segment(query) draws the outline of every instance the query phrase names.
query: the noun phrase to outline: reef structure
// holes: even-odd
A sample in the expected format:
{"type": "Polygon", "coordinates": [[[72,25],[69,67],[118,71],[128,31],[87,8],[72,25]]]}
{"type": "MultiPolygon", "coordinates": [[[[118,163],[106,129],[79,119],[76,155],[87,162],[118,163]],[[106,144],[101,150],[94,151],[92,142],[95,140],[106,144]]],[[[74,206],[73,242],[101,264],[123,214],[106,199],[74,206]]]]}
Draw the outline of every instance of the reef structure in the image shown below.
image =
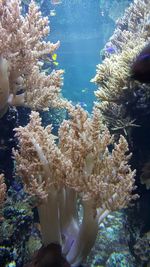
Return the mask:
{"type": "Polygon", "coordinates": [[[134,247],[136,243],[136,239],[141,238],[150,228],[150,222],[149,218],[150,210],[147,203],[149,198],[149,178],[150,172],[149,168],[150,156],[150,145],[149,141],[150,129],[149,123],[150,119],[150,86],[149,81],[140,77],[141,73],[144,77],[146,69],[142,69],[147,60],[148,52],[144,54],[147,50],[149,46],[150,30],[150,2],[146,0],[134,0],[132,4],[127,8],[123,17],[117,21],[116,29],[111,37],[105,47],[105,58],[103,62],[97,66],[97,75],[91,80],[98,85],[98,89],[95,93],[97,98],[97,106],[102,111],[103,117],[111,133],[115,133],[116,139],[120,133],[127,137],[129,146],[133,153],[131,161],[131,166],[137,169],[136,178],[137,191],[140,197],[133,208],[131,213],[127,209],[128,219],[133,226],[139,217],[141,222],[138,222],[138,232],[136,229],[134,235],[130,235],[130,248],[135,258],[134,247]],[[112,47],[115,52],[114,54],[108,53],[108,47],[112,47]],[[139,75],[134,75],[136,70],[139,75]]]}

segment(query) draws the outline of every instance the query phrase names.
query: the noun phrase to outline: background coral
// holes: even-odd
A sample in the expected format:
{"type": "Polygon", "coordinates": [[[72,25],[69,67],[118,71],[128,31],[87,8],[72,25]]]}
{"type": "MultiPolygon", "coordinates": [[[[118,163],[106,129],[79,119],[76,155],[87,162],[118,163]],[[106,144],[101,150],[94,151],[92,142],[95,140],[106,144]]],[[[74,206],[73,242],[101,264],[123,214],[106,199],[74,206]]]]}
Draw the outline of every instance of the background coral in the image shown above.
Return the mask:
{"type": "Polygon", "coordinates": [[[149,43],[150,25],[149,21],[150,11],[150,2],[148,1],[135,0],[125,12],[125,15],[117,21],[116,30],[105,47],[104,52],[105,59],[101,65],[98,65],[96,77],[92,80],[98,84],[98,89],[96,92],[98,102],[97,105],[101,110],[105,121],[111,133],[115,133],[115,138],[117,139],[120,133],[126,136],[133,154],[131,161],[131,165],[137,169],[136,179],[137,191],[140,195],[140,197],[133,208],[131,213],[126,210],[130,224],[130,249],[134,255],[134,246],[137,236],[141,236],[150,229],[150,223],[149,216],[150,210],[147,202],[149,198],[149,191],[147,191],[145,185],[149,188],[149,166],[148,168],[150,146],[149,141],[150,128],[148,122],[150,119],[149,109],[150,111],[150,88],[149,83],[143,83],[136,81],[132,78],[132,67],[145,46],[149,43]],[[136,221],[138,225],[133,237],[133,234],[132,228],[136,221]],[[109,52],[109,48],[113,49],[113,53],[109,52]],[[141,180],[144,185],[141,185],[141,180]]]}
{"type": "MultiPolygon", "coordinates": [[[[136,242],[134,246],[134,251],[136,255],[140,261],[143,267],[145,262],[146,263],[149,264],[150,260],[150,233],[148,232],[144,234],[144,236],[137,238],[136,242]]],[[[147,266],[149,266],[148,264],[147,266]]]]}
{"type": "Polygon", "coordinates": [[[148,20],[149,16],[149,9],[150,5],[148,1],[143,1],[134,1],[126,11],[124,16],[119,20],[118,20],[116,29],[114,33],[105,47],[105,51],[108,52],[107,47],[113,48],[115,52],[114,54],[106,53],[103,63],[97,66],[97,73],[95,78],[91,80],[98,84],[99,88],[95,93],[97,97],[100,101],[98,105],[102,110],[109,109],[108,103],[114,103],[118,105],[124,105],[128,101],[129,95],[136,95],[139,83],[132,81],[131,83],[131,66],[134,60],[141,50],[145,45],[148,41],[149,37],[149,24],[148,20]]]}

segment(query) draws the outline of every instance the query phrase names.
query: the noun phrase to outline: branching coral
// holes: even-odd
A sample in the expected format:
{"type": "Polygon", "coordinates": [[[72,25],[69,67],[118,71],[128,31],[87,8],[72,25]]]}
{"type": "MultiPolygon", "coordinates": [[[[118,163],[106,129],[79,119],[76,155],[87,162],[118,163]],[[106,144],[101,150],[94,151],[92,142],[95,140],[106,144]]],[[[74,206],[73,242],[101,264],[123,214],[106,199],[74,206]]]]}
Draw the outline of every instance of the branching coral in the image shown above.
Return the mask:
{"type": "Polygon", "coordinates": [[[148,84],[142,84],[132,79],[132,67],[143,47],[148,43],[150,35],[149,26],[150,6],[150,2],[146,0],[143,1],[139,0],[135,0],[125,12],[125,15],[117,21],[117,25],[116,29],[106,45],[104,49],[105,60],[97,66],[97,75],[91,80],[98,85],[98,89],[95,93],[97,97],[97,107],[99,107],[102,112],[105,121],[110,130],[129,136],[128,137],[131,142],[131,136],[133,127],[138,127],[142,125],[140,114],[148,112],[150,93],[150,88],[148,84]],[[113,51],[113,54],[108,52],[110,47],[113,51]]]}
{"type": "Polygon", "coordinates": [[[115,47],[116,54],[111,55],[109,54],[102,64],[97,66],[97,73],[95,77],[92,81],[98,84],[99,88],[95,93],[98,99],[104,101],[117,103],[121,101],[120,98],[122,98],[126,89],[133,90],[136,84],[130,83],[130,79],[131,73],[130,74],[131,65],[138,54],[145,45],[149,39],[150,35],[149,27],[150,5],[149,1],[135,0],[126,11],[124,17],[118,21],[118,26],[115,31],[113,36],[110,39],[107,45],[115,47]]]}
{"type": "Polygon", "coordinates": [[[48,19],[47,17],[43,18],[39,10],[34,1],[31,1],[27,15],[22,17],[21,10],[21,0],[5,0],[0,2],[0,60],[0,70],[3,76],[3,81],[0,80],[1,84],[1,91],[2,96],[0,104],[0,109],[1,115],[7,107],[8,103],[12,105],[20,105],[25,104],[32,108],[44,108],[53,105],[60,105],[60,87],[62,83],[62,75],[63,71],[53,71],[50,75],[46,75],[43,71],[41,74],[40,65],[40,61],[48,54],[52,54],[59,46],[59,41],[55,44],[44,41],[44,37],[49,33],[48,19]],[[20,89],[24,90],[20,95],[19,93],[20,89]]]}
{"type": "Polygon", "coordinates": [[[118,144],[115,143],[106,126],[104,126],[98,110],[94,108],[92,117],[88,117],[88,113],[80,107],[75,108],[70,105],[69,109],[70,119],[62,123],[59,130],[59,140],[57,145],[55,141],[55,137],[51,134],[51,126],[42,127],[40,118],[38,112],[32,112],[29,124],[25,127],[20,127],[16,129],[16,135],[19,140],[19,150],[14,152],[15,157],[17,164],[17,172],[23,179],[26,190],[37,198],[37,202],[40,220],[42,235],[44,244],[47,245],[52,242],[57,242],[61,244],[63,248],[63,252],[73,267],[85,259],[95,241],[98,229],[98,225],[110,212],[127,206],[130,201],[138,196],[131,193],[135,189],[134,182],[135,171],[132,171],[128,163],[131,154],[128,154],[128,146],[124,136],[120,137],[118,144]],[[78,213],[79,200],[83,210],[83,218],[80,223],[78,213]]]}
{"type": "Polygon", "coordinates": [[[137,125],[135,119],[131,120],[129,116],[127,116],[126,111],[123,105],[118,105],[115,103],[111,103],[105,102],[100,108],[102,112],[106,122],[113,132],[120,132],[126,136],[129,136],[131,128],[135,127],[139,127],[141,126],[137,125]]]}
{"type": "Polygon", "coordinates": [[[97,98],[103,101],[112,102],[118,103],[123,94],[123,93],[126,89],[131,87],[129,82],[130,72],[130,68],[133,61],[133,60],[143,47],[145,43],[139,39],[136,45],[135,46],[135,40],[133,45],[133,40],[132,39],[132,43],[131,47],[129,46],[124,47],[125,50],[124,50],[120,53],[113,55],[110,56],[110,58],[106,58],[103,62],[102,64],[97,66],[97,73],[95,77],[92,81],[98,83],[96,84],[100,85],[99,89],[94,93],[97,97],[97,98]]]}
{"type": "MultiPolygon", "coordinates": [[[[143,0],[145,1],[139,0],[134,0],[133,4],[132,2],[128,9],[126,9],[124,16],[117,21],[117,23],[118,27],[116,31],[120,28],[125,28],[134,33],[139,31],[139,28],[141,31],[142,29],[143,35],[145,30],[146,30],[145,34],[147,35],[147,30],[149,26],[149,22],[148,24],[149,18],[149,10],[150,4],[148,0],[143,0]]],[[[113,39],[113,38],[114,37],[110,38],[113,39]]]]}
{"type": "Polygon", "coordinates": [[[31,74],[26,81],[26,101],[28,106],[32,107],[32,109],[42,109],[48,107],[52,107],[50,108],[57,107],[64,107],[67,105],[66,104],[65,100],[64,100],[59,97],[61,89],[60,88],[62,84],[62,79],[61,77],[63,73],[63,70],[52,71],[52,73],[51,74],[46,76],[44,72],[40,72],[39,68],[37,67],[38,66],[34,67],[32,72],[31,74]]]}

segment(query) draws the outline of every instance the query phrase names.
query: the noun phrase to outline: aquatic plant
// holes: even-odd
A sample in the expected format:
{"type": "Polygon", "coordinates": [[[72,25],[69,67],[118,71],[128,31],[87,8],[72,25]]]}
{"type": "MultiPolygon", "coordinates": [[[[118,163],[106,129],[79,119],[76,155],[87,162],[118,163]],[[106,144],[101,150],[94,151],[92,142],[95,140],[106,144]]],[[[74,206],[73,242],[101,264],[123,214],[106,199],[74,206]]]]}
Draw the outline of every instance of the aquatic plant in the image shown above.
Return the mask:
{"type": "Polygon", "coordinates": [[[100,117],[100,112],[96,109],[93,110],[93,114],[91,118],[88,117],[88,113],[78,106],[74,107],[70,106],[69,112],[70,116],[69,120],[64,120],[60,126],[57,145],[55,141],[56,137],[51,134],[52,126],[43,127],[38,112],[31,112],[30,121],[27,126],[16,128],[16,136],[19,141],[19,150],[14,151],[14,154],[17,166],[17,172],[22,178],[25,186],[25,190],[35,198],[38,209],[41,227],[42,240],[44,245],[47,246],[51,243],[58,243],[62,245],[62,250],[71,265],[76,266],[85,259],[89,252],[95,241],[98,230],[98,224],[111,212],[126,207],[130,201],[137,198],[137,195],[133,194],[135,170],[133,172],[128,164],[131,154],[128,154],[128,145],[124,137],[121,135],[117,145],[100,117]],[[83,217],[81,222],[78,215],[78,207],[83,211],[83,217]]]}
{"type": "Polygon", "coordinates": [[[29,5],[28,12],[23,16],[21,13],[21,0],[5,0],[0,2],[0,25],[1,30],[0,37],[0,81],[1,85],[0,92],[1,96],[0,101],[0,117],[7,111],[8,105],[25,105],[34,109],[36,108],[41,109],[48,107],[63,105],[60,96],[60,89],[62,82],[62,70],[54,70],[47,76],[44,71],[41,71],[41,61],[46,56],[53,53],[59,46],[59,40],[55,45],[49,41],[47,43],[44,39],[49,32],[48,18],[42,16],[37,5],[32,0],[29,5]]]}

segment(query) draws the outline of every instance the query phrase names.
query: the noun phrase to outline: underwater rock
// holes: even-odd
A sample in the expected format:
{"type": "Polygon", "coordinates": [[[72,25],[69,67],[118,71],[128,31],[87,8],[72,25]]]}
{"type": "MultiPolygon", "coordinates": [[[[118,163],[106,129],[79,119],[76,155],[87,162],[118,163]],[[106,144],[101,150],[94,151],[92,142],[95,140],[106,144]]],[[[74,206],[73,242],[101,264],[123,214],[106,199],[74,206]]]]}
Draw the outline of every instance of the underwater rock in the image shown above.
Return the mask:
{"type": "Polygon", "coordinates": [[[148,232],[142,237],[137,238],[136,244],[134,246],[134,251],[136,255],[141,262],[141,264],[148,263],[150,263],[150,231],[148,232]]]}
{"type": "Polygon", "coordinates": [[[17,264],[12,266],[22,267],[25,262],[27,262],[26,256],[27,252],[26,253],[27,247],[26,249],[28,239],[33,235],[33,214],[29,205],[30,204],[25,203],[27,200],[27,194],[22,191],[24,190],[15,185],[15,190],[14,187],[10,187],[8,191],[8,196],[4,206],[3,213],[4,219],[0,224],[0,267],[4,265],[1,265],[4,261],[4,264],[8,264],[13,261],[17,264]],[[1,253],[2,254],[3,262],[1,259],[1,253]],[[19,188],[19,193],[17,192],[19,188]]]}
{"type": "Polygon", "coordinates": [[[5,267],[7,263],[12,261],[13,259],[13,253],[9,247],[5,246],[0,246],[0,262],[1,266],[0,264],[1,267],[5,267]]]}
{"type": "Polygon", "coordinates": [[[13,174],[14,164],[12,158],[12,148],[15,147],[16,147],[16,138],[14,138],[14,133],[13,129],[18,125],[18,114],[15,108],[9,107],[6,114],[1,118],[0,119],[0,173],[4,173],[6,179],[5,183],[6,181],[7,186],[11,184],[13,174]]]}
{"type": "Polygon", "coordinates": [[[112,253],[110,257],[109,258],[106,263],[106,267],[136,267],[135,263],[134,262],[133,258],[130,253],[125,251],[126,252],[116,253],[112,253]]]}
{"type": "Polygon", "coordinates": [[[127,234],[124,226],[125,222],[125,215],[123,211],[119,212],[115,212],[108,215],[106,219],[100,224],[99,228],[99,232],[97,238],[96,243],[89,256],[87,262],[87,266],[91,266],[96,267],[103,265],[105,266],[107,259],[114,253],[121,253],[124,251],[129,251],[127,236],[127,234]]]}
{"type": "Polygon", "coordinates": [[[29,238],[29,239],[26,243],[26,253],[25,258],[27,259],[31,259],[34,254],[37,250],[39,250],[42,245],[40,237],[36,234],[38,233],[32,233],[32,234],[29,238]]]}

